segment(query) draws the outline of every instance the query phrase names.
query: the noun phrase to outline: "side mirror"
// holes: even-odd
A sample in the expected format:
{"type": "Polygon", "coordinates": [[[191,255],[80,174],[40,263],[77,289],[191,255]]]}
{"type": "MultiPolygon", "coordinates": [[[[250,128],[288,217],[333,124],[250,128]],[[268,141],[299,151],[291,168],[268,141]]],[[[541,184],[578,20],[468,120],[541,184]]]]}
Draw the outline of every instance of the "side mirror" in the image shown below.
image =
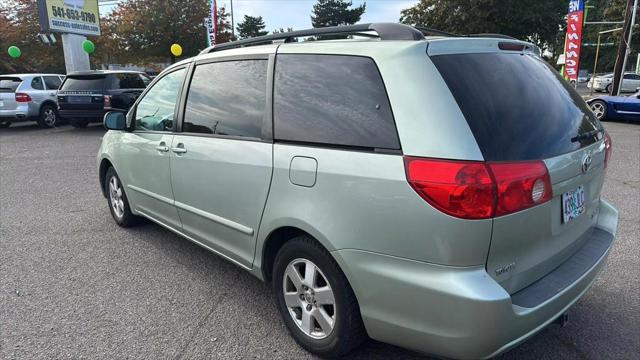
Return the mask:
{"type": "Polygon", "coordinates": [[[104,115],[103,123],[105,128],[109,130],[126,130],[126,119],[124,114],[120,112],[110,111],[104,115]]]}

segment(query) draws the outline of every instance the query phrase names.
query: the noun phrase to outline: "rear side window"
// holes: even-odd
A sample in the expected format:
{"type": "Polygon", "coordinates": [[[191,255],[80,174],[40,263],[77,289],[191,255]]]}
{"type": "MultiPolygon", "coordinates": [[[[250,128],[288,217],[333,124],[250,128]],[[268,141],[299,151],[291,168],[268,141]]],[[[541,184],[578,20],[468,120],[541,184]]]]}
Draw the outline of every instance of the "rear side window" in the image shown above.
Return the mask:
{"type": "Polygon", "coordinates": [[[62,85],[61,90],[68,91],[93,91],[91,90],[102,91],[104,88],[104,83],[106,79],[106,76],[94,75],[87,76],[81,76],[67,77],[62,85]]]}
{"type": "Polygon", "coordinates": [[[31,82],[31,88],[37,90],[44,90],[44,84],[42,78],[38,76],[39,77],[34,77],[31,82]]]}
{"type": "Polygon", "coordinates": [[[552,67],[538,58],[530,55],[502,53],[484,53],[480,54],[461,54],[432,56],[432,60],[450,89],[467,121],[486,161],[532,160],[549,158],[580,149],[597,141],[599,136],[595,130],[600,130],[601,126],[580,96],[552,67]]]}
{"type": "Polygon", "coordinates": [[[120,73],[111,75],[111,80],[112,78],[110,89],[114,90],[123,89],[141,89],[146,87],[140,75],[135,73],[120,73]]]}
{"type": "Polygon", "coordinates": [[[365,57],[330,55],[285,55],[278,55],[276,65],[274,99],[274,138],[281,140],[333,145],[373,148],[399,149],[400,147],[390,105],[381,76],[373,60],[365,57]]]}
{"type": "Polygon", "coordinates": [[[61,79],[57,76],[44,76],[44,81],[47,89],[50,90],[56,90],[59,88],[61,83],[61,79]]]}
{"type": "Polygon", "coordinates": [[[186,132],[260,138],[262,131],[262,125],[266,104],[267,60],[244,60],[212,63],[196,66],[188,93],[182,131],[186,132]]]}
{"type": "Polygon", "coordinates": [[[19,78],[15,77],[0,77],[0,92],[15,92],[18,87],[21,83],[23,81],[19,78]]]}

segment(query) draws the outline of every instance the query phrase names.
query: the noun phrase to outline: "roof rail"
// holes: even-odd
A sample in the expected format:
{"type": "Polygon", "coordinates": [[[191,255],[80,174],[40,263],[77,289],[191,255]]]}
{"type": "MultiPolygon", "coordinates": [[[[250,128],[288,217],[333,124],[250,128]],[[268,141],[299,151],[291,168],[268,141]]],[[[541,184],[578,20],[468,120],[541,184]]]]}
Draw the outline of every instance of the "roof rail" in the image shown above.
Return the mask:
{"type": "Polygon", "coordinates": [[[354,35],[379,38],[382,40],[424,40],[423,32],[417,29],[407,25],[396,23],[371,23],[369,24],[359,24],[353,25],[318,28],[275,34],[240,40],[216,45],[204,49],[200,54],[204,54],[223,50],[248,46],[260,45],[273,43],[275,41],[282,40],[286,43],[291,42],[296,38],[313,36],[332,35],[354,35]],[[367,33],[369,32],[376,32],[378,36],[367,33]]]}

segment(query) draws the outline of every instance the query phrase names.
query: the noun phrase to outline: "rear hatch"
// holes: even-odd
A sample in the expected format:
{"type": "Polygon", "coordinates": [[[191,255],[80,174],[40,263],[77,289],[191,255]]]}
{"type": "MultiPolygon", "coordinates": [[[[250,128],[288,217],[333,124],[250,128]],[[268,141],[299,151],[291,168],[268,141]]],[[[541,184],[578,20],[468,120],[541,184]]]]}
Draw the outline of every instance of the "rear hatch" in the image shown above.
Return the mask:
{"type": "Polygon", "coordinates": [[[100,110],[104,108],[104,97],[105,87],[109,76],[101,74],[91,74],[89,75],[70,75],[66,77],[57,94],[58,98],[58,105],[61,110],[100,110]]]}
{"type": "Polygon", "coordinates": [[[494,218],[492,238],[486,266],[488,273],[510,293],[514,293],[539,279],[559,266],[580,248],[597,219],[597,211],[604,177],[605,157],[604,130],[577,92],[567,84],[553,68],[519,42],[483,39],[475,41],[470,39],[466,47],[459,42],[430,45],[429,54],[451,91],[464,115],[486,161],[496,163],[543,161],[548,170],[552,192],[551,199],[537,206],[494,218]]]}
{"type": "Polygon", "coordinates": [[[16,110],[18,102],[17,104],[15,97],[15,93],[22,81],[19,77],[4,76],[0,76],[0,110],[16,110]]]}

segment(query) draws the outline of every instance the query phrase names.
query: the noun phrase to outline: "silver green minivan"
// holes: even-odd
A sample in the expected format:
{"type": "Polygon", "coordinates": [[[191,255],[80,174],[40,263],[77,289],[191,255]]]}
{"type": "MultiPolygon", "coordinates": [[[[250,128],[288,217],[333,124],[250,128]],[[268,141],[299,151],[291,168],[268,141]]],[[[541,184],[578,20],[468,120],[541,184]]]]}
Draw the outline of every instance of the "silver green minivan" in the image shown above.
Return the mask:
{"type": "Polygon", "coordinates": [[[458,36],[396,24],[367,24],[279,34],[214,46],[163,71],[144,92],[127,115],[112,113],[105,115],[106,132],[98,155],[99,179],[113,218],[121,226],[132,226],[144,217],[219,255],[273,285],[278,310],[295,340],[307,350],[328,358],[347,354],[368,338],[447,358],[488,358],[510,349],[561,317],[587,291],[602,268],[616,234],[618,211],[600,197],[611,149],[611,140],[577,93],[540,56],[536,46],[503,36],[458,36]],[[314,35],[316,41],[298,42],[291,40],[314,35]]]}

